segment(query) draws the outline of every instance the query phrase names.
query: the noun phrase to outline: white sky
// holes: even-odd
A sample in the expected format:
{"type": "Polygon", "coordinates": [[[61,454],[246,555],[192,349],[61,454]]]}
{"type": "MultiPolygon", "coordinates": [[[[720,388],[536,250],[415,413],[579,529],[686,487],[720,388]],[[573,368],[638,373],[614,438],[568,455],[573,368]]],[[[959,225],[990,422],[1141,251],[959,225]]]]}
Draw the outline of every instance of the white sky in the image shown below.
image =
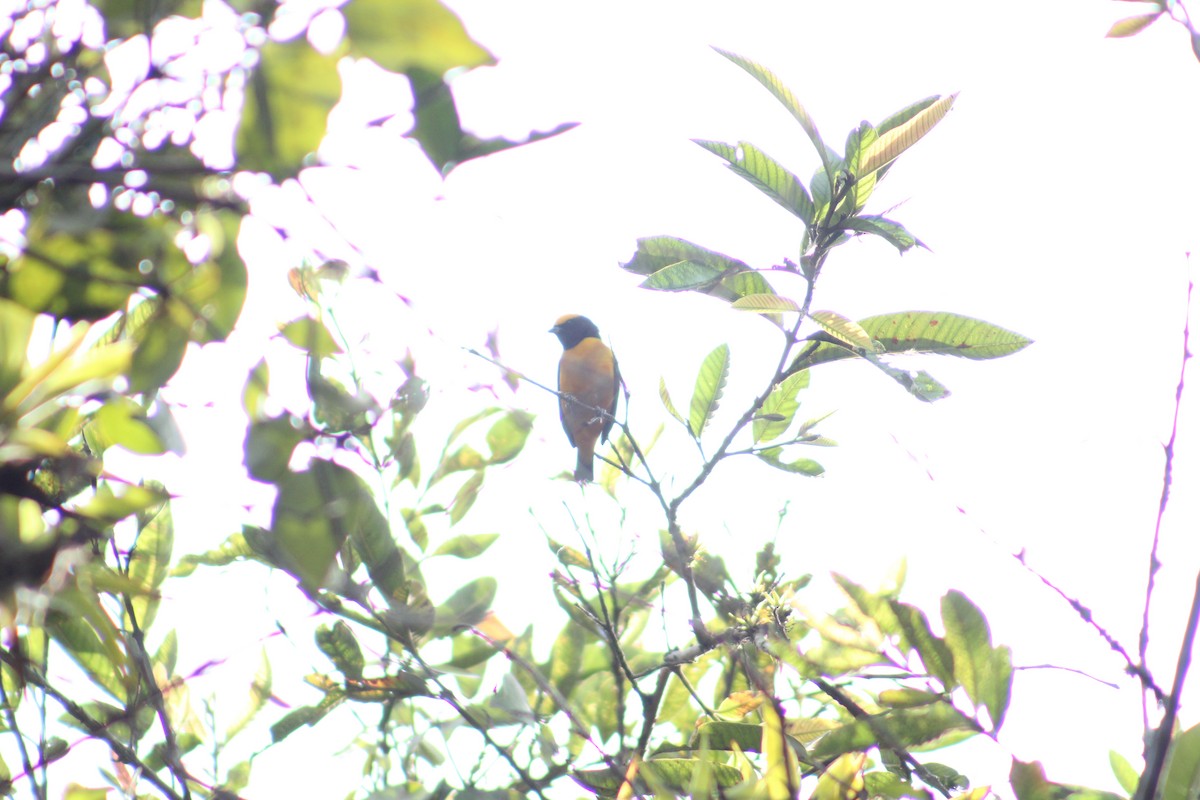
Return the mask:
{"type": "MultiPolygon", "coordinates": [[[[763,267],[797,255],[800,224],[688,139],[750,140],[808,180],[817,160],[802,132],[765,90],[708,46],[737,51],[771,68],[791,87],[835,148],[861,118],[876,121],[925,95],[961,92],[953,112],[891,171],[867,209],[897,219],[933,249],[900,257],[881,240],[854,242],[833,252],[814,304],[856,318],[889,311],[932,308],[977,316],[1036,339],[1034,347],[999,362],[921,361],[954,395],[927,407],[863,363],[818,368],[801,415],[838,411],[820,429],[843,446],[810,453],[829,469],[821,480],[791,478],[746,461],[721,469],[684,518],[746,587],[750,556],[774,534],[778,509],[791,503],[778,540],[788,574],[842,572],[871,587],[881,583],[902,556],[909,560],[908,598],[936,616],[936,598],[951,586],[967,592],[989,616],[995,641],[1013,646],[1016,665],[1057,664],[1121,684],[1119,693],[1077,674],[1047,670],[1020,673],[1000,744],[976,746],[974,781],[1005,784],[1009,755],[1043,761],[1052,780],[1116,789],[1107,765],[1110,747],[1140,763],[1139,694],[1100,641],[1005,553],[1025,548],[1032,564],[1095,611],[1098,621],[1134,651],[1179,361],[1188,252],[1197,250],[1200,170],[1194,143],[1200,70],[1181,29],[1164,21],[1132,41],[1104,40],[1111,21],[1141,10],[1132,4],[1091,2],[610,3],[588,9],[572,3],[455,2],[471,34],[500,59],[453,84],[465,127],[481,136],[517,136],[573,119],[582,127],[553,140],[460,166],[442,184],[419,153],[401,138],[407,119],[365,132],[357,124],[408,103],[404,82],[380,83],[369,65],[342,65],[363,103],[337,109],[323,157],[361,170],[309,172],[304,183],[394,290],[414,300],[414,313],[402,316],[368,292],[343,324],[366,335],[370,352],[395,359],[411,346],[435,391],[427,415],[456,420],[482,401],[464,389],[495,372],[461,351],[498,326],[505,363],[551,384],[560,346],[546,330],[562,312],[586,313],[612,342],[633,395],[629,418],[644,437],[664,418],[656,392],[661,375],[685,404],[701,358],[721,341],[733,345],[728,411],[757,391],[776,358],[770,325],[703,297],[649,293],[615,265],[630,256],[639,235],[676,235],[763,267]]],[[[239,478],[244,419],[237,404],[246,371],[266,351],[274,361],[273,379],[299,388],[300,364],[270,332],[303,310],[283,281],[296,253],[251,223],[242,237],[253,284],[242,326],[228,344],[191,353],[166,395],[180,403],[190,458],[159,472],[176,491],[177,553],[201,552],[237,529],[250,502],[265,523],[270,496],[239,478]]],[[[545,621],[551,563],[537,524],[570,541],[564,501],[606,520],[616,516],[612,504],[549,478],[573,462],[550,396],[531,387],[503,400],[539,414],[525,454],[496,474],[459,532],[502,532],[487,567],[502,563],[499,613],[515,631],[545,621]]],[[[1168,686],[1197,567],[1195,376],[1182,418],[1173,504],[1165,524],[1151,667],[1168,686]]],[[[246,632],[182,643],[193,664],[229,655],[222,680],[252,672],[256,641],[305,611],[291,608],[288,582],[245,568],[167,585],[182,605],[209,603],[218,584],[221,609],[248,621],[246,632]],[[262,619],[241,610],[266,606],[262,619]]],[[[326,770],[296,769],[295,739],[260,759],[250,796],[302,791],[330,797],[356,784],[359,756],[342,757],[326,770]]],[[[647,498],[631,485],[621,494],[633,521],[613,548],[635,545],[648,561],[656,556],[658,518],[644,513],[647,498]]],[[[277,658],[277,694],[296,705],[316,699],[290,680],[321,665],[304,635],[277,656],[305,660],[291,676],[277,658]]],[[[692,462],[672,430],[657,463],[690,481],[692,462]]],[[[255,211],[274,223],[273,199],[259,196],[255,211]]],[[[1184,702],[1184,725],[1197,722],[1196,705],[1184,702]]],[[[301,735],[329,745],[329,729],[301,735]]],[[[802,286],[775,283],[778,291],[802,296],[802,286]]],[[[683,627],[667,632],[673,644],[683,644],[683,627]]],[[[427,472],[441,442],[430,440],[427,472]]]]}

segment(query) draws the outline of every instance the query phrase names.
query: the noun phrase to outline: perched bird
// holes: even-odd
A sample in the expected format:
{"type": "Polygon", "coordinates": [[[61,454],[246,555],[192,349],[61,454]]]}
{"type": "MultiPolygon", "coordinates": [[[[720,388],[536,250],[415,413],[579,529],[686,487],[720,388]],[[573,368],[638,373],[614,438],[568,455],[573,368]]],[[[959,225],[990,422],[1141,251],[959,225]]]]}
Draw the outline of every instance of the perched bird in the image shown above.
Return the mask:
{"type": "Polygon", "coordinates": [[[598,439],[605,442],[613,425],[620,379],[618,368],[612,352],[600,339],[597,326],[585,316],[566,315],[559,318],[549,332],[556,334],[564,349],[559,366],[560,416],[570,444],[578,450],[574,479],[580,482],[592,482],[594,453],[598,439]]]}

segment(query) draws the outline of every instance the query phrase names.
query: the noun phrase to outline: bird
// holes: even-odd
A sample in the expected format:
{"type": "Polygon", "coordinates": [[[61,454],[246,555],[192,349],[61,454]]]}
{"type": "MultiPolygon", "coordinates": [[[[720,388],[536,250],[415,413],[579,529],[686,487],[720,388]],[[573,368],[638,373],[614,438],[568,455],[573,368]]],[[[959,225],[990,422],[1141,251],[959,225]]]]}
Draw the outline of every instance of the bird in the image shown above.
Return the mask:
{"type": "Polygon", "coordinates": [[[582,484],[594,480],[593,462],[597,440],[606,441],[614,422],[620,379],[617,363],[611,350],[600,340],[598,327],[586,317],[569,313],[559,318],[549,332],[556,334],[564,349],[559,365],[558,382],[560,397],[560,417],[569,442],[578,451],[574,479],[582,484]]]}

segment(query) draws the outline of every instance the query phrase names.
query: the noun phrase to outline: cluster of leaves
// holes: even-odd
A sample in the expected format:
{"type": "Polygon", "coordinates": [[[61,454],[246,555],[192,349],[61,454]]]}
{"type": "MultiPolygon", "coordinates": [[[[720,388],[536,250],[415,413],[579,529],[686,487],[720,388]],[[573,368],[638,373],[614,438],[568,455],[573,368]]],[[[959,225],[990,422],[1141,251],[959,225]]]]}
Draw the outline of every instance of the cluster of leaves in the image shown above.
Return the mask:
{"type": "MultiPolygon", "coordinates": [[[[175,674],[176,631],[164,631],[153,650],[146,645],[172,555],[173,533],[167,488],[118,478],[106,455],[117,450],[148,456],[185,450],[161,389],[179,369],[188,347],[226,340],[241,314],[248,276],[235,244],[246,203],[234,191],[234,170],[264,173],[284,182],[312,163],[338,93],[338,56],[372,57],[412,78],[416,91],[417,139],[439,168],[525,142],[475,139],[457,127],[457,113],[442,74],[493,61],[448,9],[433,0],[356,0],[342,9],[297,11],[262,2],[234,8],[221,3],[61,3],[47,0],[13,6],[0,21],[0,616],[17,634],[0,651],[0,729],[15,746],[21,773],[0,758],[0,794],[10,794],[22,778],[39,798],[48,796],[48,766],[72,749],[47,726],[46,698],[62,706],[62,723],[109,744],[119,761],[106,780],[131,795],[147,781],[167,798],[214,791],[182,758],[202,741],[217,749],[226,746],[269,696],[269,670],[258,676],[248,717],[223,732],[204,728],[188,705],[185,680],[175,674]],[[335,54],[323,54],[299,37],[319,14],[344,15],[346,31],[335,54]],[[67,696],[50,679],[68,666],[63,654],[85,674],[92,690],[67,696]],[[270,36],[278,16],[304,16],[287,41],[270,36]],[[21,700],[31,692],[42,711],[26,717],[21,700]]],[[[272,529],[247,533],[261,558],[285,563],[312,593],[327,579],[338,521],[309,530],[307,520],[326,488],[363,501],[344,525],[375,534],[336,544],[349,571],[364,561],[390,598],[415,591],[420,572],[400,555],[360,478],[327,460],[290,472],[286,456],[297,443],[368,434],[379,420],[396,421],[387,448],[415,485],[420,474],[407,425],[424,401],[419,379],[412,377],[387,409],[320,374],[327,332],[315,320],[296,320],[283,334],[311,354],[312,425],[265,417],[248,389],[248,468],[253,478],[274,483],[281,493],[272,529]]],[[[515,457],[528,430],[528,419],[507,414],[490,428],[486,457],[464,446],[447,455],[427,486],[459,471],[471,477],[449,504],[405,510],[414,541],[425,550],[423,516],[442,511],[456,523],[475,500],[485,466],[515,457]]],[[[435,632],[457,623],[489,588],[478,584],[422,625],[435,632]]],[[[247,761],[210,778],[225,791],[237,791],[249,778],[247,761]]],[[[477,554],[491,541],[486,536],[441,543],[440,555],[477,554]]]]}

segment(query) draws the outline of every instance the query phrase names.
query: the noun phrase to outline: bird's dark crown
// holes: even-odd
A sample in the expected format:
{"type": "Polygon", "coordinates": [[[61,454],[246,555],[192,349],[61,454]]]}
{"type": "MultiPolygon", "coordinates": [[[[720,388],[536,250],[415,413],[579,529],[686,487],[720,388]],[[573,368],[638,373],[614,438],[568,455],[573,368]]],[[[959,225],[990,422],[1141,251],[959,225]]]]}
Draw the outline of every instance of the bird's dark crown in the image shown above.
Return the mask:
{"type": "Polygon", "coordinates": [[[586,338],[599,338],[599,331],[596,325],[588,318],[580,315],[569,314],[560,317],[549,331],[556,335],[565,349],[570,349],[586,338]]]}

